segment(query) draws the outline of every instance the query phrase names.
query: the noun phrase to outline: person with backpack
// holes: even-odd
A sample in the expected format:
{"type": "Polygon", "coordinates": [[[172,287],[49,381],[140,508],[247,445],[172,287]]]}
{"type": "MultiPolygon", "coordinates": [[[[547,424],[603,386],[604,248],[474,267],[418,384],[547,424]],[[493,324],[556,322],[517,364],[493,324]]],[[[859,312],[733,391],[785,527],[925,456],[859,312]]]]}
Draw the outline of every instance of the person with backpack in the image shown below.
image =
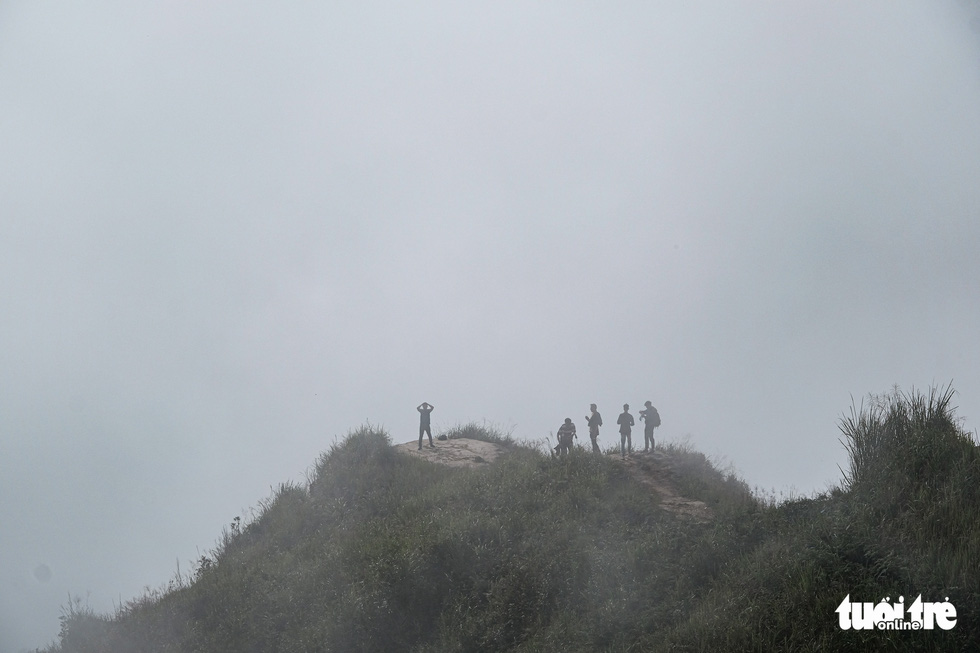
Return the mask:
{"type": "Polygon", "coordinates": [[[653,407],[651,401],[645,401],[646,408],[639,411],[640,419],[644,420],[645,424],[644,429],[644,443],[645,441],[644,452],[654,449],[654,429],[662,423],[657,409],[653,407]]]}
{"type": "Polygon", "coordinates": [[[591,440],[593,453],[601,453],[600,449],[597,443],[597,439],[599,432],[599,428],[602,424],[602,420],[601,416],[597,410],[597,405],[593,402],[590,406],[591,415],[587,416],[586,417],[589,428],[589,433],[591,440]]]}
{"type": "Polygon", "coordinates": [[[620,426],[621,442],[621,453],[624,460],[627,452],[632,453],[631,432],[632,427],[635,423],[633,416],[629,412],[629,404],[623,404],[624,411],[618,418],[617,422],[620,426]]]}

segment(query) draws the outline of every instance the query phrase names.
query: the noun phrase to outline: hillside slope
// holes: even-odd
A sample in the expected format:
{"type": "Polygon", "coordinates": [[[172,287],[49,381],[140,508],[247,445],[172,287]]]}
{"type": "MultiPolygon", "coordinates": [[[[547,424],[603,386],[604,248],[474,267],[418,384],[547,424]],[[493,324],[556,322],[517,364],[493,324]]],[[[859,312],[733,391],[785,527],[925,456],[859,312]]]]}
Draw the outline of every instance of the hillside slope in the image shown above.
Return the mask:
{"type": "MultiPolygon", "coordinates": [[[[712,517],[711,509],[702,501],[683,496],[678,490],[673,479],[677,473],[674,457],[661,450],[654,450],[649,452],[638,451],[619,462],[618,454],[612,453],[613,460],[624,466],[633,478],[656,494],[663,509],[697,520],[706,520],[712,517]]],[[[429,462],[457,467],[481,467],[491,463],[507,451],[506,447],[496,442],[463,437],[455,437],[437,441],[435,446],[418,447],[415,440],[394,446],[395,450],[406,455],[418,457],[429,462]]]]}
{"type": "Polygon", "coordinates": [[[108,651],[466,651],[965,650],[980,637],[976,615],[980,604],[980,529],[975,518],[980,502],[980,458],[970,436],[960,431],[944,395],[891,397],[841,424],[853,462],[840,490],[775,506],[758,501],[739,479],[714,469],[702,454],[669,444],[654,457],[627,462],[579,451],[557,460],[478,426],[454,434],[494,442],[504,451],[495,461],[461,469],[398,453],[385,433],[362,428],[322,456],[309,487],[281,486],[253,522],[228,532],[217,550],[200,560],[193,580],[129,604],[109,618],[69,608],[55,652],[108,651]],[[924,601],[949,599],[959,614],[955,629],[913,632],[840,630],[835,609],[845,596],[864,601],[921,594],[924,601]],[[673,509],[651,478],[677,499],[704,504],[701,517],[673,509]]]}

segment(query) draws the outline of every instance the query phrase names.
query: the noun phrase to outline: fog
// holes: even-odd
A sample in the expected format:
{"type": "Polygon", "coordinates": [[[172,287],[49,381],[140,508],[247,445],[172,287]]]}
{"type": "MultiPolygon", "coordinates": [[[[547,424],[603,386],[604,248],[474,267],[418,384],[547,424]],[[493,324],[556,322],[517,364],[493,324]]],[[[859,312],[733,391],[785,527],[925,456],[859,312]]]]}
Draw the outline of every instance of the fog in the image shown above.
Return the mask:
{"type": "Polygon", "coordinates": [[[839,481],[846,459],[836,421],[869,394],[953,383],[966,429],[980,424],[980,350],[977,345],[980,220],[980,10],[969,2],[765,3],[415,3],[411,8],[377,3],[0,3],[0,651],[18,651],[52,642],[69,594],[105,611],[190,568],[227,525],[285,481],[301,482],[318,455],[349,430],[367,422],[385,427],[395,443],[417,438],[419,402],[432,402],[434,429],[483,420],[525,440],[545,439],[569,416],[582,428],[591,401],[606,418],[600,445],[618,444],[614,423],[623,403],[653,402],[664,420],[657,439],[684,440],[738,472],[751,486],[784,494],[817,492],[839,481]]]}

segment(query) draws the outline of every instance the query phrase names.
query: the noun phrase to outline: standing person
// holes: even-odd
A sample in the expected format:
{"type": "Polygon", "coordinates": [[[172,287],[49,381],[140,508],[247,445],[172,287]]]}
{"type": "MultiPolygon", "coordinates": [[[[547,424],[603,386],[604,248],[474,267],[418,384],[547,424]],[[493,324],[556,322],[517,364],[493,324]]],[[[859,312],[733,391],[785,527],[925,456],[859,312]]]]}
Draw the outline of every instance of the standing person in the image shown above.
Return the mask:
{"type": "Polygon", "coordinates": [[[651,401],[645,401],[645,409],[639,411],[640,419],[644,420],[644,443],[645,441],[644,452],[654,449],[654,429],[662,423],[657,409],[653,407],[651,401]]]}
{"type": "Polygon", "coordinates": [[[599,428],[602,424],[602,420],[601,416],[597,410],[597,405],[593,402],[590,406],[591,415],[586,416],[589,428],[589,433],[592,443],[593,453],[600,453],[600,449],[597,443],[597,439],[599,432],[599,428]]]}
{"type": "Polygon", "coordinates": [[[430,415],[434,408],[431,404],[424,402],[416,408],[420,414],[419,441],[418,448],[421,451],[423,442],[423,434],[427,434],[430,448],[434,448],[434,445],[431,430],[430,415]]]}
{"type": "Polygon", "coordinates": [[[632,453],[631,432],[632,427],[635,423],[633,416],[629,412],[629,404],[623,404],[624,412],[618,418],[617,422],[620,426],[621,440],[621,454],[624,459],[627,452],[632,453]]]}
{"type": "Polygon", "coordinates": [[[576,429],[570,418],[565,418],[564,423],[558,428],[557,436],[558,442],[557,451],[560,456],[570,452],[573,442],[573,438],[577,438],[576,429]]]}

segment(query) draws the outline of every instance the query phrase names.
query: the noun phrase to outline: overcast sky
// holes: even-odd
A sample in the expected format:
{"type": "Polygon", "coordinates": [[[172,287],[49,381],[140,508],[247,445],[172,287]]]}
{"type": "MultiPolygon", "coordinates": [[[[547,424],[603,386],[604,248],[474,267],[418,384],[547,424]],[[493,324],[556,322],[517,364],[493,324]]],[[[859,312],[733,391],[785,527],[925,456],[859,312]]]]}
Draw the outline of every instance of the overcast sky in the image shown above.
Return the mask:
{"type": "Polygon", "coordinates": [[[569,416],[582,428],[589,402],[597,402],[606,422],[599,443],[611,447],[620,406],[652,400],[664,419],[657,438],[689,441],[760,488],[811,493],[837,482],[846,463],[836,421],[869,394],[953,382],[966,429],[980,425],[980,256],[980,15],[971,1],[846,2],[482,3],[32,2],[0,1],[0,653],[49,644],[70,591],[99,611],[158,586],[214,545],[223,527],[285,481],[299,481],[330,442],[366,422],[384,426],[397,444],[417,437],[419,402],[432,402],[435,429],[483,419],[523,439],[543,439],[569,416]]]}

